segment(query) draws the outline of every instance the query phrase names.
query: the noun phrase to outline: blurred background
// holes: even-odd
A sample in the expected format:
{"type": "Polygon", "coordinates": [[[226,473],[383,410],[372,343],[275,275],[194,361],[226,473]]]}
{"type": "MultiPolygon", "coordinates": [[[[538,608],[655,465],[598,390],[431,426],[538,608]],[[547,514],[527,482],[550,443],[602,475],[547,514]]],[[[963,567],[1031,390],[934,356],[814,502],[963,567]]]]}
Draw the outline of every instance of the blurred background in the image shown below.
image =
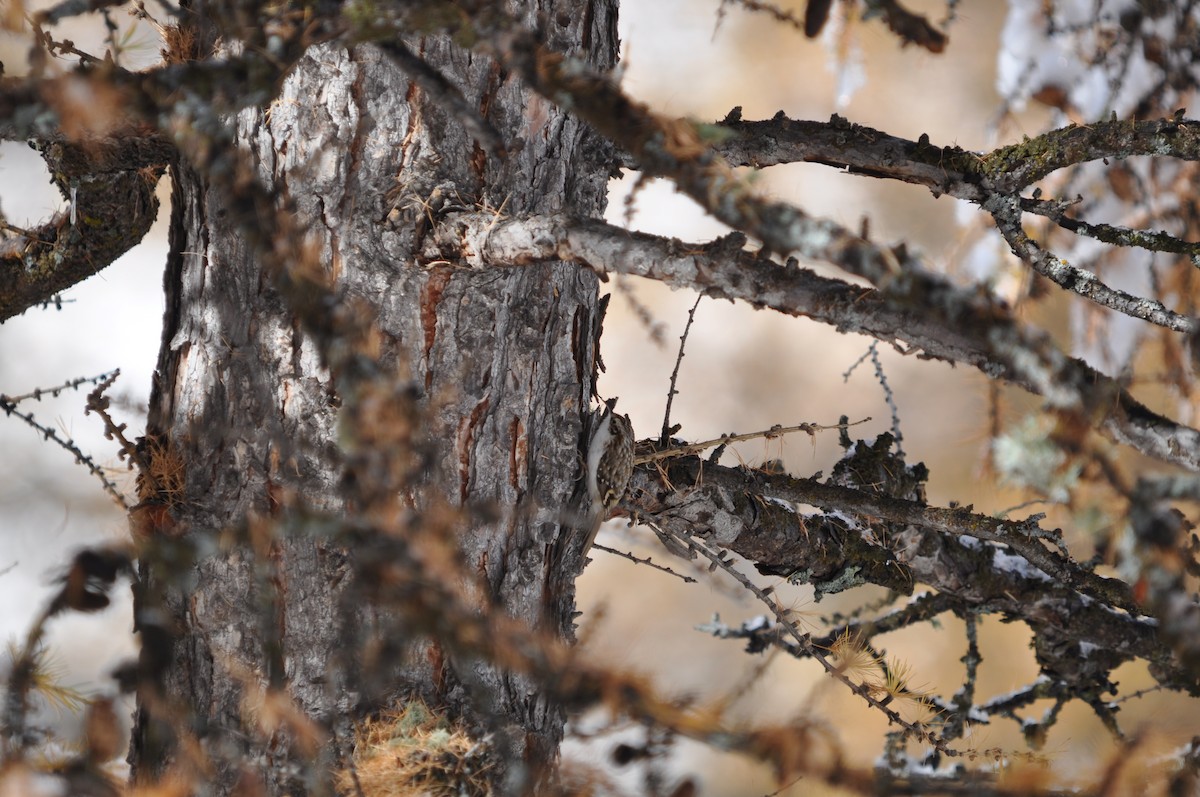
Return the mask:
{"type": "MultiPolygon", "coordinates": [[[[713,122],[740,105],[745,119],[768,118],[781,110],[792,118],[826,120],[832,112],[891,134],[980,150],[1038,133],[1050,123],[1049,111],[1034,109],[1000,118],[995,66],[1008,5],[982,0],[958,3],[944,54],[901,47],[877,20],[856,25],[843,36],[833,24],[814,42],[795,29],[713,0],[625,0],[622,4],[623,86],[660,113],[713,122]]],[[[828,719],[854,765],[869,767],[882,751],[883,718],[811,664],[744,653],[741,643],[717,640],[695,629],[717,614],[732,626],[764,612],[721,573],[693,585],[599,551],[580,581],[580,636],[598,659],[647,674],[668,696],[709,698],[744,690],[730,716],[750,724],[778,724],[800,717],[828,719]]],[[[872,341],[818,324],[715,300],[701,300],[689,338],[671,417],[692,440],[803,423],[834,424],[840,415],[874,419],[851,432],[867,440],[891,428],[891,413],[870,362],[857,366],[872,341]]],[[[140,429],[159,343],[169,190],[163,181],[159,221],[142,244],[100,274],[67,292],[62,309],[32,310],[0,326],[0,393],[14,395],[119,368],[117,417],[140,429]]],[[[13,418],[0,418],[0,627],[5,639],[21,639],[73,549],[126,534],[124,517],[74,458],[13,418]]],[[[930,466],[930,503],[972,503],[979,512],[998,512],[1022,503],[1025,495],[997,485],[987,470],[989,386],[975,371],[909,358],[880,346],[880,359],[896,403],[908,459],[930,466]]],[[[925,254],[931,268],[971,277],[967,253],[980,228],[975,211],[917,188],[844,174],[821,165],[771,167],[758,177],[761,191],[856,230],[865,216],[877,242],[903,242],[925,254]]],[[[658,435],[680,335],[696,295],[634,278],[612,278],[606,287],[614,293],[603,340],[602,396],[619,396],[639,438],[658,435]]],[[[105,674],[134,651],[127,600],[98,617],[68,616],[53,622],[50,639],[64,682],[90,694],[107,688],[105,674]]],[[[630,199],[635,174],[611,184],[609,220],[688,241],[706,241],[727,231],[663,182],[648,183],[630,199]]],[[[960,622],[950,621],[881,638],[890,655],[911,664],[916,684],[948,698],[961,684],[965,641],[960,622]]],[[[20,143],[0,146],[0,205],[13,225],[33,225],[64,206],[37,155],[20,143]]],[[[780,786],[761,765],[690,743],[674,744],[668,774],[693,776],[703,795],[772,793],[780,786]]],[[[980,701],[1022,686],[1037,675],[1026,628],[983,619],[980,701]]],[[[96,417],[84,415],[86,388],[21,404],[118,474],[127,474],[96,417]]],[[[1070,704],[1044,750],[1064,773],[1086,774],[1096,768],[1113,743],[1089,710],[1070,704]]],[[[782,460],[796,476],[827,472],[840,455],[836,432],[743,444],[722,462],[782,460]]],[[[1127,704],[1121,716],[1129,729],[1149,720],[1165,746],[1198,732],[1194,701],[1154,694],[1127,704]]],[[[883,597],[880,589],[861,588],[814,603],[811,589],[768,581],[818,629],[821,617],[883,597]]],[[[616,741],[641,738],[631,727],[596,738],[572,738],[563,749],[568,761],[608,760],[616,741]]],[[[670,563],[652,534],[611,524],[599,542],[670,563]]],[[[977,728],[965,743],[977,749],[1024,749],[1015,722],[977,728]]],[[[125,66],[155,63],[158,37],[129,19],[125,66]]],[[[27,41],[0,35],[0,57],[10,74],[19,74],[27,41]]],[[[99,23],[62,30],[84,50],[101,50],[99,23]]],[[[1117,671],[1123,693],[1150,684],[1139,665],[1117,671]]],[[[1064,324],[1049,305],[1030,318],[1062,336],[1064,324]]],[[[906,2],[936,22],[946,17],[946,3],[906,2]]],[[[646,771],[633,769],[616,777],[634,791],[646,771]]],[[[604,718],[583,717],[575,730],[594,730],[604,718]]],[[[803,781],[786,793],[825,793],[803,781]]],[[[779,3],[802,15],[803,0],[779,3]]]]}

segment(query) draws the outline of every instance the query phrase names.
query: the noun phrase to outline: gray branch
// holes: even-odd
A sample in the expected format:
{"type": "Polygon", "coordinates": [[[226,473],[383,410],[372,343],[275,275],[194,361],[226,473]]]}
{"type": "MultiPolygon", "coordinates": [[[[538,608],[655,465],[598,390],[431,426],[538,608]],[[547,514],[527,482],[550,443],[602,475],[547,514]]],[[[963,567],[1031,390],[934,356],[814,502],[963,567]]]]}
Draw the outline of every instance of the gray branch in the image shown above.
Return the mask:
{"type": "MultiPolygon", "coordinates": [[[[973,153],[958,147],[933,145],[925,135],[915,142],[849,122],[836,114],[827,122],[792,120],[780,113],[770,120],[743,121],[738,107],[719,124],[727,135],[713,135],[712,148],[734,166],[764,167],[794,162],[813,162],[876,178],[897,180],[928,188],[934,196],[948,195],[981,205],[989,213],[1017,256],[1061,287],[1108,308],[1175,331],[1190,332],[1197,328],[1193,318],[1169,310],[1157,301],[1128,294],[1106,285],[1095,274],[1073,267],[1040,248],[1021,232],[1021,190],[1060,169],[1104,158],[1119,159],[1139,155],[1172,157],[1192,161],[1200,159],[1200,123],[1182,119],[1135,122],[1115,121],[1080,127],[1074,125],[986,153],[973,153]]],[[[1160,232],[1128,230],[1067,219],[1060,213],[1054,220],[1062,226],[1113,245],[1193,255],[1197,245],[1160,232]]],[[[654,173],[637,157],[626,154],[621,165],[654,173]]],[[[722,218],[734,226],[757,235],[761,232],[722,218]]],[[[788,251],[782,246],[768,241],[776,251],[788,251]]],[[[853,271],[876,281],[868,272],[853,271]]],[[[843,268],[845,263],[825,257],[843,268]]]]}
{"type": "Polygon", "coordinates": [[[23,234],[0,241],[0,322],[19,314],[102,270],[142,240],[157,216],[158,201],[154,191],[172,151],[169,145],[134,138],[126,142],[109,140],[82,146],[59,143],[46,144],[42,152],[55,182],[71,206],[51,220],[23,234]]]}
{"type": "Polygon", "coordinates": [[[882,495],[859,486],[828,483],[717,465],[692,456],[670,460],[664,475],[644,469],[635,473],[629,502],[643,516],[676,534],[703,534],[710,545],[717,545],[752,561],[760,572],[811,583],[825,593],[868,582],[910,595],[916,584],[925,584],[954,600],[956,613],[991,613],[1026,622],[1035,633],[1035,650],[1041,667],[1084,697],[1108,684],[1108,675],[1118,664],[1135,658],[1147,661],[1160,683],[1200,694],[1200,680],[1158,633],[1159,620],[1126,610],[1132,603],[1126,583],[1101,577],[1065,559],[1058,564],[1067,578],[1051,577],[1018,551],[1022,524],[1004,522],[966,510],[930,507],[917,500],[882,495]],[[802,516],[793,507],[799,503],[819,507],[825,512],[802,516]],[[977,534],[981,528],[1000,529],[989,543],[977,534]]]}
{"type": "Polygon", "coordinates": [[[554,215],[512,219],[489,214],[458,214],[444,221],[426,247],[425,257],[466,263],[474,267],[516,266],[549,260],[574,260],[595,269],[646,277],[674,287],[693,289],[711,297],[743,301],[790,315],[801,315],[833,325],[841,331],[862,333],[895,345],[901,343],[920,356],[973,366],[989,377],[1003,379],[1044,397],[1050,406],[1098,420],[1098,427],[1114,440],[1131,446],[1145,455],[1200,471],[1200,432],[1153,412],[1132,397],[1117,381],[1062,352],[1046,333],[1019,322],[1008,309],[979,292],[960,289],[933,275],[908,274],[882,291],[820,276],[794,265],[782,265],[743,249],[745,238],[735,234],[707,244],[693,244],[631,231],[601,222],[554,215]]]}
{"type": "Polygon", "coordinates": [[[1192,333],[1199,328],[1195,318],[1171,311],[1158,301],[1133,295],[1108,286],[1093,272],[1070,264],[1042,248],[1025,234],[1021,223],[1022,213],[1018,197],[997,195],[988,199],[982,207],[992,215],[998,229],[1014,253],[1036,271],[1060,286],[1111,310],[1179,332],[1192,333]]]}

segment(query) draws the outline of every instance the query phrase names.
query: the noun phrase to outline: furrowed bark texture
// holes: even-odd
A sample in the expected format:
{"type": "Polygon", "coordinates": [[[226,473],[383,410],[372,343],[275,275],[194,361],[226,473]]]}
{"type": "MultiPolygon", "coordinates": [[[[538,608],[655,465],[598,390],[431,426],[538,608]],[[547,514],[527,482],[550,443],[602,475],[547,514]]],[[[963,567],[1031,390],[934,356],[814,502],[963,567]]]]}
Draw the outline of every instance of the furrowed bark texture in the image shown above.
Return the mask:
{"type": "MultiPolygon", "coordinates": [[[[556,634],[570,636],[574,575],[546,572],[546,547],[568,529],[561,512],[578,476],[581,423],[592,389],[597,283],[593,272],[560,262],[519,269],[469,269],[460,264],[420,262],[416,253],[443,206],[504,208],[507,213],[602,212],[612,151],[579,122],[529,92],[488,59],[435,36],[406,43],[450,79],[505,138],[507,158],[489,156],[376,46],[316,47],[305,56],[268,109],[250,109],[237,117],[237,141],[260,160],[258,179],[290,199],[337,279],[337,289],[376,317],[385,362],[417,394],[431,448],[428,472],[409,500],[417,510],[440,499],[466,509],[456,535],[465,560],[491,593],[479,597],[556,634]]],[[[386,618],[347,611],[341,599],[352,588],[355,553],[318,534],[299,533],[295,508],[352,513],[339,499],[338,397],[312,345],[238,235],[239,221],[203,174],[177,168],[172,253],[166,279],[168,308],[151,421],[171,442],[185,462],[186,498],[175,514],[177,532],[198,564],[182,579],[161,560],[143,563],[144,589],[162,594],[170,630],[161,659],[164,691],[199,714],[194,730],[218,763],[218,793],[229,793],[241,779],[261,779],[272,796],[312,792],[293,733],[264,734],[242,702],[255,689],[281,683],[307,714],[328,729],[378,696],[359,683],[348,686],[338,664],[362,655],[363,628],[392,629],[386,618]],[[278,518],[287,533],[256,542],[256,518],[278,518]]],[[[495,732],[510,761],[537,767],[555,758],[563,715],[522,678],[413,642],[418,653],[395,665],[391,690],[424,698],[495,732]]],[[[561,0],[538,6],[549,43],[605,69],[616,61],[615,0],[561,0]]],[[[176,754],[155,762],[165,732],[143,704],[133,758],[142,775],[161,771],[176,754]]]]}

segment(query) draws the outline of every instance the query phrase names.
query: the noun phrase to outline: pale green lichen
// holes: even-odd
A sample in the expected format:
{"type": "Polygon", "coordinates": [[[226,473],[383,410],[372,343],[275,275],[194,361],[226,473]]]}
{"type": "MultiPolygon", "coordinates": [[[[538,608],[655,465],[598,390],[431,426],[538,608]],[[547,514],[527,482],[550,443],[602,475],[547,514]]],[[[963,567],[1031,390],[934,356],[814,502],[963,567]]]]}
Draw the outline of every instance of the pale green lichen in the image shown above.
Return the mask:
{"type": "Polygon", "coordinates": [[[842,592],[867,583],[861,575],[861,567],[852,565],[843,569],[835,578],[823,581],[812,580],[812,571],[808,569],[797,571],[789,575],[787,579],[791,584],[810,584],[815,588],[814,599],[818,603],[824,596],[842,592]]]}
{"type": "Polygon", "coordinates": [[[1065,502],[1069,500],[1071,490],[1078,481],[1082,466],[1079,462],[1071,461],[1065,451],[1055,442],[1050,434],[1052,421],[1042,418],[1028,417],[995,439],[992,444],[993,464],[1004,482],[1017,486],[1031,488],[1055,502],[1065,502]]]}

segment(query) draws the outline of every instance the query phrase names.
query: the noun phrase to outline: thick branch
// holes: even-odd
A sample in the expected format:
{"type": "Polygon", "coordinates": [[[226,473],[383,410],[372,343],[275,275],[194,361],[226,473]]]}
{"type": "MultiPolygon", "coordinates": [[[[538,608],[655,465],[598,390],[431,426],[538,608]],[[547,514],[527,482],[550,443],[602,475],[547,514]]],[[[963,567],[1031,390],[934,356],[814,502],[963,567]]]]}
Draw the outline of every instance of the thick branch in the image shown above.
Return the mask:
{"type": "MultiPolygon", "coordinates": [[[[912,298],[950,290],[945,282],[930,275],[901,247],[881,247],[829,220],[813,218],[793,206],[755,196],[748,185],[710,145],[724,137],[719,130],[704,129],[686,120],[667,120],[627,97],[613,83],[529,42],[519,39],[508,54],[510,62],[522,72],[532,87],[560,105],[571,108],[628,151],[644,174],[671,178],[677,187],[719,220],[762,241],[765,252],[795,253],[805,258],[834,264],[883,288],[894,287],[903,274],[900,290],[912,298]]],[[[979,157],[953,148],[931,148],[924,138],[915,145],[891,138],[884,144],[921,158],[909,164],[912,181],[929,184],[938,169],[944,174],[936,184],[948,184],[973,201],[999,200],[1015,195],[1022,187],[1062,167],[1103,157],[1169,153],[1192,159],[1200,152],[1200,125],[1178,121],[1150,123],[1113,123],[1108,127],[1068,128],[979,157]]],[[[1136,311],[1135,317],[1182,330],[1192,325],[1191,320],[1129,300],[1094,278],[1080,283],[1080,294],[1123,312],[1136,311]]],[[[844,145],[853,135],[870,147],[876,147],[875,131],[851,126],[835,116],[831,124],[834,145],[844,145]]],[[[885,169],[882,158],[865,168],[885,169]]],[[[1021,248],[1014,249],[1019,256],[1028,258],[1021,248]]],[[[1058,283],[1071,288],[1070,279],[1058,283]]]]}
{"type": "Polygon", "coordinates": [[[596,269],[647,277],[677,288],[690,288],[716,298],[746,301],[757,307],[813,318],[845,331],[863,333],[892,344],[900,340],[922,356],[971,365],[989,377],[1004,379],[1046,398],[1051,407],[1080,413],[1115,440],[1161,460],[1200,471],[1200,432],[1149,410],[1111,378],[1060,351],[1048,336],[1021,325],[1008,310],[980,293],[963,291],[944,283],[930,283],[904,297],[816,275],[809,270],[779,264],[742,249],[745,239],[735,234],[708,244],[691,244],[627,230],[597,221],[576,221],[559,215],[509,220],[486,214],[461,214],[439,226],[426,256],[466,262],[474,266],[512,266],[547,260],[575,260],[596,269]]]}
{"type": "Polygon", "coordinates": [[[586,120],[612,141],[632,154],[646,175],[672,178],[679,190],[693,199],[715,218],[762,241],[765,251],[796,254],[807,259],[831,263],[881,286],[902,274],[921,271],[902,248],[879,246],[856,235],[831,220],[813,218],[790,204],[766,200],[756,195],[749,181],[732,170],[728,163],[710,148],[707,130],[687,120],[663,118],[624,94],[616,85],[566,57],[539,46],[531,37],[514,36],[502,58],[520,72],[533,89],[586,120]]]}
{"type": "MultiPolygon", "coordinates": [[[[974,153],[955,146],[942,147],[931,144],[926,136],[915,142],[851,122],[834,114],[829,122],[791,120],[781,113],[769,120],[743,121],[740,108],[736,108],[719,124],[735,135],[715,138],[710,146],[735,166],[761,167],[796,162],[816,162],[855,173],[927,186],[935,196],[946,194],[977,203],[992,194],[1015,194],[1059,169],[1106,158],[1119,159],[1141,155],[1200,161],[1200,122],[1184,119],[1098,122],[1085,126],[1071,125],[986,153],[974,153]]],[[[637,161],[629,160],[622,165],[638,169],[637,161]]]]}
{"type": "MultiPolygon", "coordinates": [[[[936,196],[947,195],[970,201],[981,201],[990,190],[980,156],[957,147],[941,147],[931,144],[926,136],[916,142],[851,122],[835,113],[828,122],[790,119],[781,112],[768,120],[745,121],[741,117],[741,107],[735,107],[719,125],[733,134],[713,139],[711,146],[733,166],[760,168],[796,162],[818,163],[856,174],[899,181],[926,187],[936,196]]],[[[633,156],[625,155],[622,167],[638,170],[642,168],[633,156]]]]}
{"type": "Polygon", "coordinates": [[[1127,585],[1115,579],[1104,579],[1066,563],[1076,580],[1086,580],[1088,595],[1045,573],[1006,545],[983,542],[975,532],[1009,524],[964,510],[939,509],[860,490],[789,477],[723,467],[691,456],[672,461],[662,480],[656,472],[635,472],[632,502],[642,514],[676,533],[704,533],[709,541],[753,561],[761,572],[789,576],[801,575],[817,584],[873,583],[907,592],[917,583],[926,584],[958,600],[962,611],[994,613],[1024,621],[1036,632],[1039,662],[1082,691],[1103,682],[1111,668],[1134,657],[1148,660],[1160,681],[1194,693],[1200,691],[1196,675],[1179,666],[1170,648],[1158,638],[1156,621],[1116,607],[1132,605],[1127,585]],[[831,514],[801,517],[786,504],[817,505],[831,514]],[[1082,643],[1096,646],[1088,657],[1079,657],[1082,643]],[[848,526],[844,518],[856,518],[859,526],[848,526]]]}
{"type": "MultiPolygon", "coordinates": [[[[1193,318],[1173,312],[1155,300],[1134,296],[1110,287],[1093,274],[1071,266],[1036,246],[1020,229],[1022,210],[1041,212],[1042,205],[1018,198],[1020,190],[1060,169],[1098,159],[1150,155],[1200,160],[1200,123],[1178,119],[1131,123],[1114,121],[1082,127],[1070,126],[981,155],[957,147],[934,147],[925,135],[915,142],[849,122],[835,114],[828,123],[787,119],[781,112],[770,120],[747,122],[740,119],[740,108],[735,108],[720,126],[735,134],[715,141],[713,148],[735,165],[759,167],[799,161],[821,163],[853,173],[923,185],[936,196],[946,194],[978,204],[990,212],[1016,255],[1060,286],[1108,308],[1175,331],[1190,332],[1196,327],[1193,318]]],[[[1063,227],[1113,245],[1194,255],[1197,245],[1160,232],[1129,230],[1070,219],[1059,212],[1050,216],[1063,227]]],[[[635,158],[625,164],[639,169],[635,158]]]]}
{"type": "Polygon", "coordinates": [[[25,235],[0,242],[0,323],[53,296],[98,272],[141,241],[157,215],[158,203],[154,190],[172,149],[167,145],[135,138],[125,141],[108,140],[87,148],[59,143],[48,145],[43,153],[55,181],[72,207],[25,235]]]}
{"type": "Polygon", "coordinates": [[[982,170],[991,176],[995,190],[1006,193],[1015,193],[1058,170],[1083,163],[1107,158],[1120,159],[1137,156],[1171,157],[1189,161],[1200,161],[1200,122],[1180,118],[1143,121],[1114,120],[1094,123],[1084,126],[1074,125],[1049,131],[1032,139],[1001,148],[982,156],[982,170]]]}

